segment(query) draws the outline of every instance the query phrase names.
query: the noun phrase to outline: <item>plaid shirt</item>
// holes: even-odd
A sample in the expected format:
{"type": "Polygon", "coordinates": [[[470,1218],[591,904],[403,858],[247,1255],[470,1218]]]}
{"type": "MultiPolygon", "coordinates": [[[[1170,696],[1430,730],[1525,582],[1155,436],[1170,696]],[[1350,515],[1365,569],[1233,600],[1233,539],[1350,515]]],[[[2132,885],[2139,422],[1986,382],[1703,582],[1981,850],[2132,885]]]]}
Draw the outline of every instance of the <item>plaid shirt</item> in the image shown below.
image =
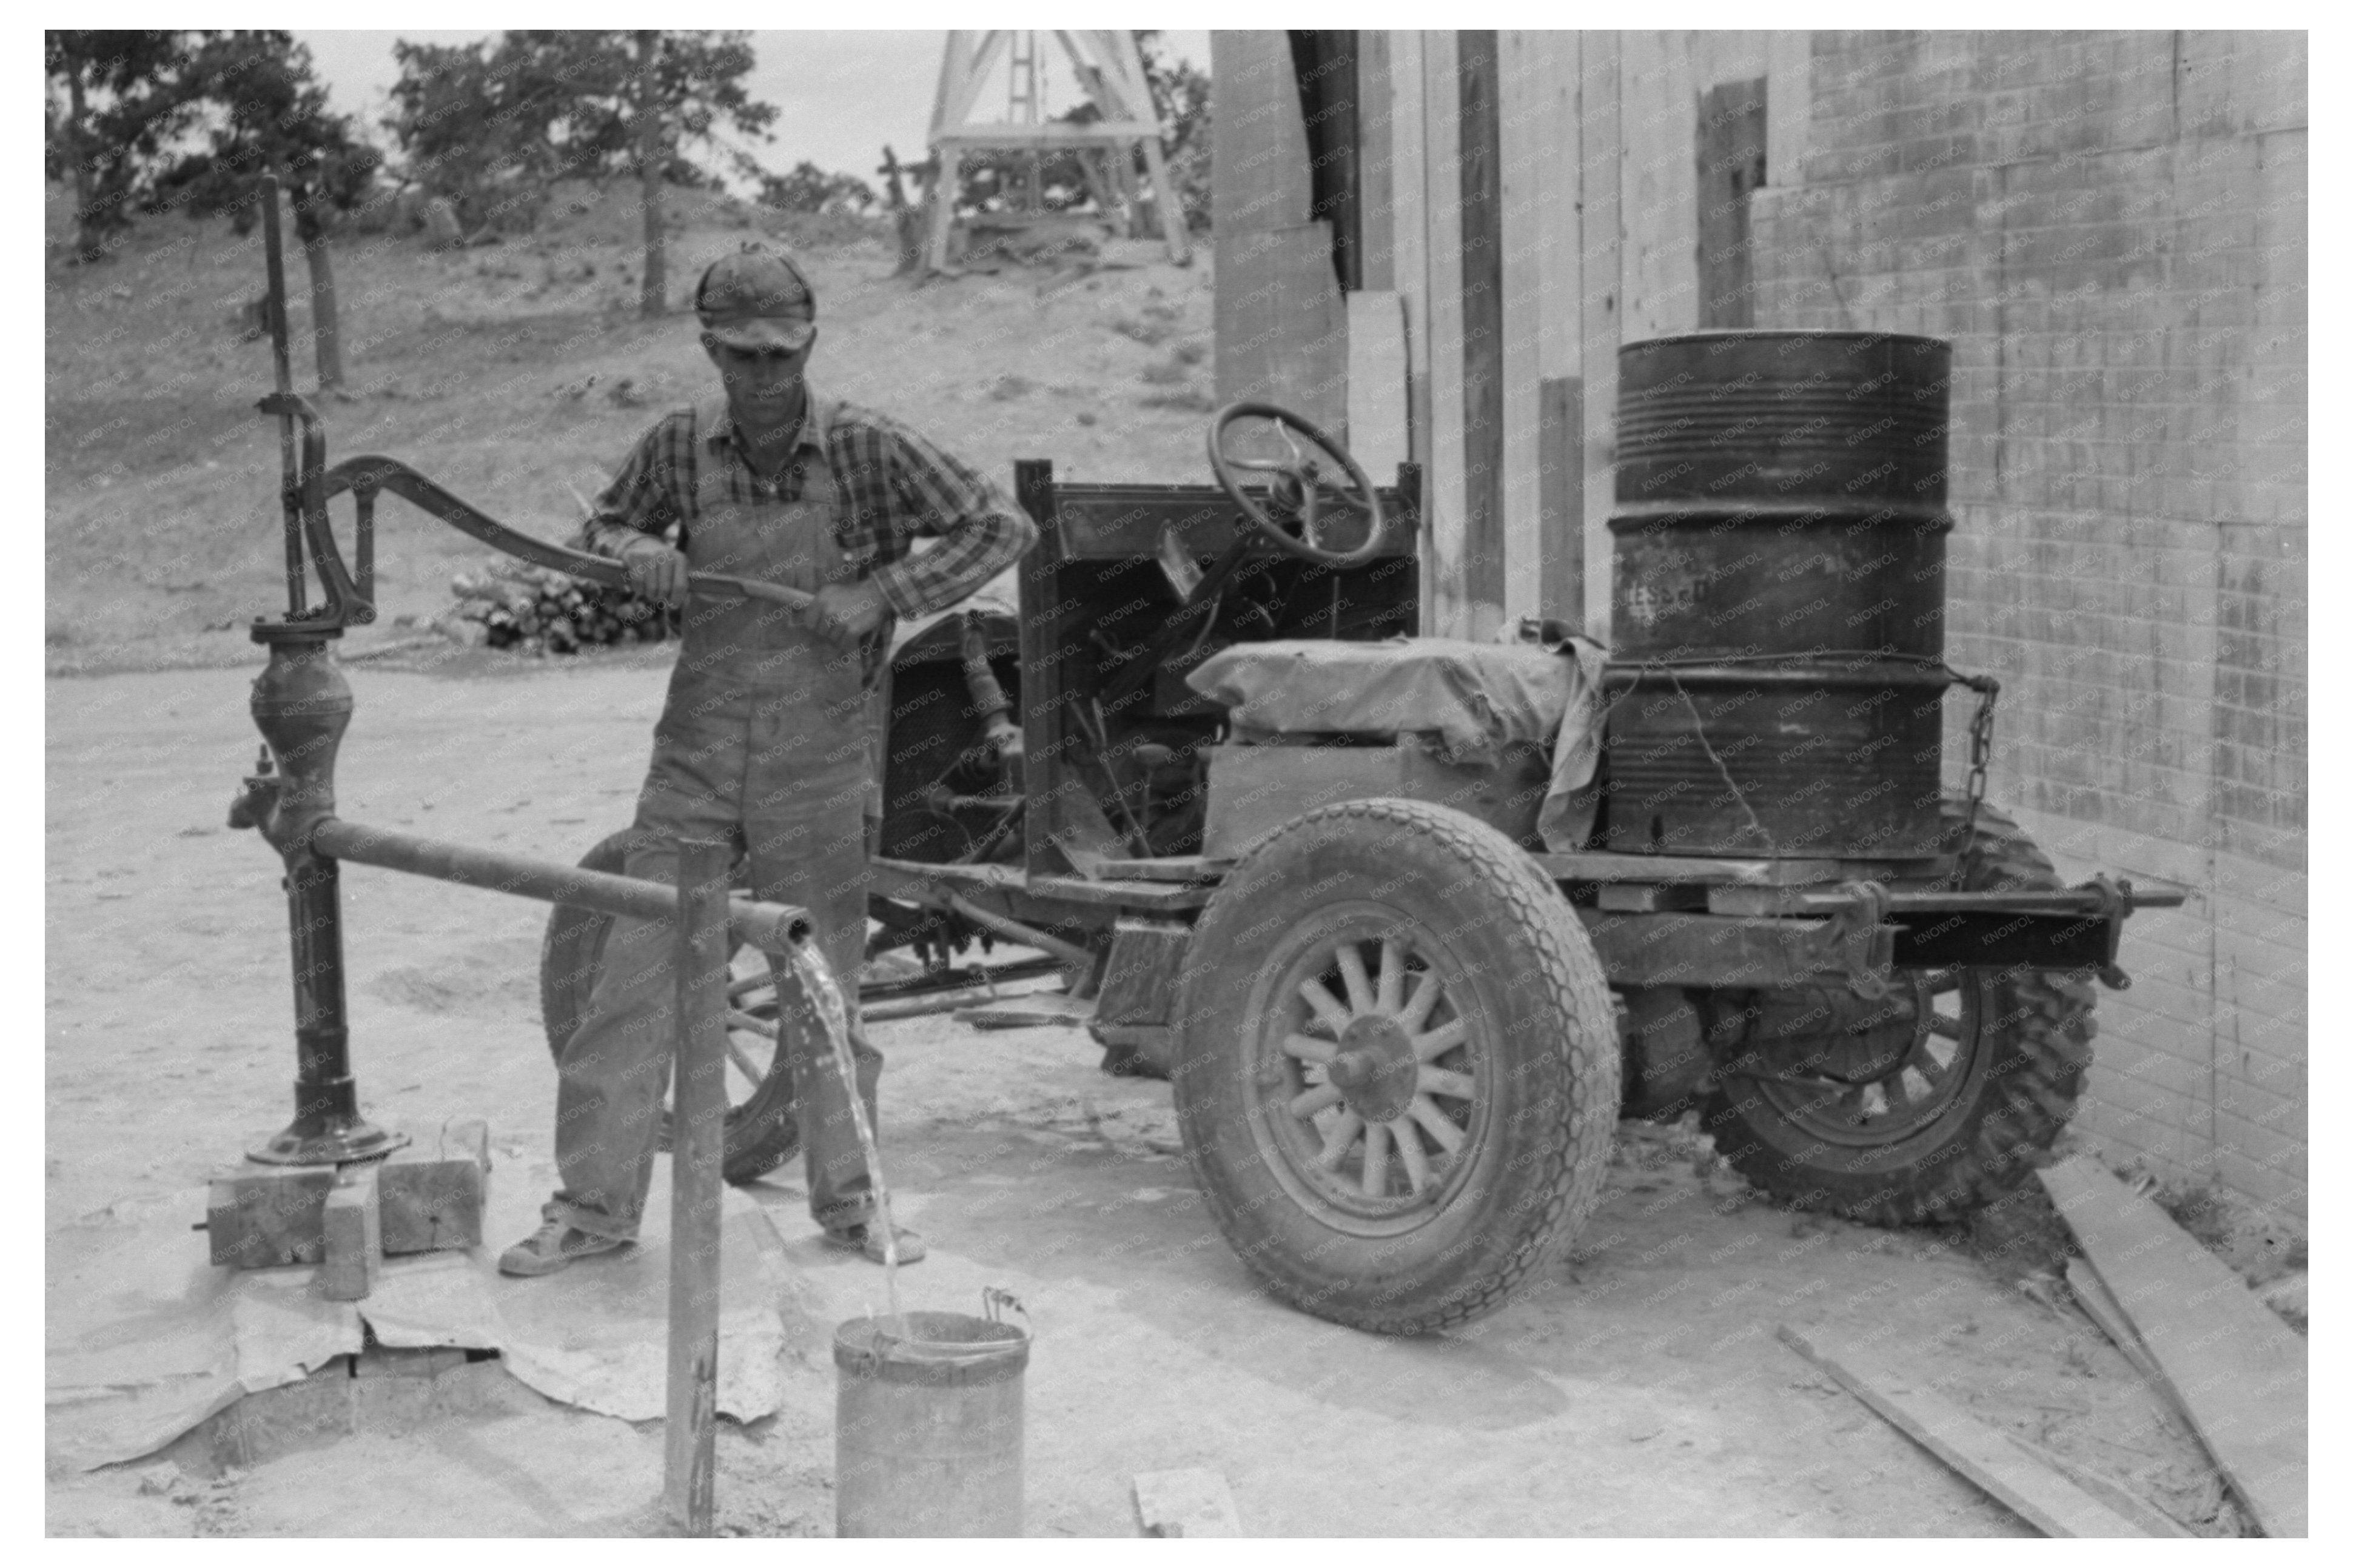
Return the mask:
{"type": "Polygon", "coordinates": [[[902,618],[914,618],[954,605],[1018,560],[1036,538],[1036,525],[995,481],[898,422],[871,409],[820,398],[812,389],[789,461],[773,484],[754,473],[738,446],[725,400],[674,410],[646,433],[596,502],[584,531],[589,549],[613,556],[639,533],[661,538],[675,522],[681,549],[697,518],[703,463],[719,464],[717,492],[734,503],[793,501],[802,497],[809,455],[826,463],[843,503],[834,521],[836,542],[902,618]],[[912,549],[916,537],[938,537],[942,543],[918,553],[912,549]]]}

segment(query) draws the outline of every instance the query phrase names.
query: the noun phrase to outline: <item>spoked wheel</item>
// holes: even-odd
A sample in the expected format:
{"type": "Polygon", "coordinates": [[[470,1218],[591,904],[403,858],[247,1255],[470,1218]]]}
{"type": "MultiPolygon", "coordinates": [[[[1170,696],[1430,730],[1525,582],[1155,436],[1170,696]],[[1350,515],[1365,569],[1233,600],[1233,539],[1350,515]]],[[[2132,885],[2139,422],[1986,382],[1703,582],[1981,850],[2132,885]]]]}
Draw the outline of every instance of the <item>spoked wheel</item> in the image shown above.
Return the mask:
{"type": "MultiPolygon", "coordinates": [[[[1790,1205],[1887,1226],[1951,1219],[1994,1200],[2021,1183],[2071,1116],[2092,1056],[2094,992],[2084,975],[2024,969],[1955,968],[1899,973],[1896,990],[1866,1007],[1827,989],[1757,996],[1746,1040],[1719,1068],[1704,1119],[1719,1152],[1755,1186],[1790,1205]],[[1800,1023],[1831,1006],[1842,1011],[1835,1028],[1806,1030],[1800,1023]],[[1789,1026],[1771,1028],[1777,1013],[1789,1026]]],[[[2062,884],[2049,861],[2014,823],[1989,807],[1980,811],[1967,888],[1984,890],[2057,888],[2062,884]]]]}
{"type": "MultiPolygon", "coordinates": [[[[778,998],[764,953],[744,946],[733,954],[730,964],[727,1096],[723,1173],[730,1184],[745,1184],[784,1164],[798,1150],[799,1135],[789,1068],[778,1031],[778,998]]],[[[558,1059],[587,1011],[612,917],[573,906],[558,905],[552,910],[543,940],[541,981],[543,1022],[551,1053],[558,1059]]],[[[629,834],[624,832],[605,839],[579,862],[584,869],[620,874],[629,834]]],[[[671,1148],[671,1121],[666,1079],[658,1147],[671,1148]]]]}
{"type": "Polygon", "coordinates": [[[1861,1076],[1830,1077],[1802,1082],[1760,1079],[1757,1090],[1775,1114],[1799,1131],[1831,1147],[1873,1149],[1910,1137],[1938,1121],[1955,1102],[1975,1092],[1986,1070],[1989,1054],[1978,1047],[1993,982],[1984,971],[1949,969],[1901,974],[1898,989],[1877,1011],[1903,1030],[1902,1037],[1862,1060],[1861,1076]]]}
{"type": "Polygon", "coordinates": [[[1282,971],[1272,988],[1274,1016],[1255,1043],[1260,1056],[1278,1026],[1282,1033],[1271,1057],[1250,1064],[1253,1109],[1297,1197],[1337,1227],[1378,1235],[1411,1226],[1423,1211],[1441,1207],[1469,1166],[1458,1157],[1473,1142],[1473,1124],[1494,1100],[1493,1056],[1472,1046],[1467,985],[1450,996],[1449,972],[1456,968],[1426,935],[1376,906],[1332,910],[1326,920],[1293,930],[1271,956],[1282,971]]]}
{"type": "Polygon", "coordinates": [[[1493,828],[1441,805],[1366,799],[1314,811],[1261,841],[1227,877],[1196,930],[1182,978],[1175,1096],[1187,1156],[1214,1219],[1250,1270],[1276,1295],[1320,1317],[1380,1332],[1419,1333],[1454,1326],[1490,1312],[1559,1254],[1596,1203],[1616,1121],[1619,1060],[1607,985],[1580,922],[1522,851],[1493,828]]]}

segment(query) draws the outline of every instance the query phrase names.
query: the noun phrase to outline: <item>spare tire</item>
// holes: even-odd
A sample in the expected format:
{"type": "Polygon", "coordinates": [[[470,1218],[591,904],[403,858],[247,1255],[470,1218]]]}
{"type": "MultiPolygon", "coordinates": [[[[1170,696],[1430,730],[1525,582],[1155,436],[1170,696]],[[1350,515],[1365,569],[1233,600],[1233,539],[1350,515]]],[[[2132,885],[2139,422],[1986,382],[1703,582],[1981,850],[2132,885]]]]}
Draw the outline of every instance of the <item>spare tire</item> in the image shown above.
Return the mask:
{"type": "MultiPolygon", "coordinates": [[[[2026,969],[1954,968],[1898,973],[1887,1010],[1897,1032],[1892,1047],[1825,1035],[1788,1036],[1760,1047],[1753,1035],[1721,1062],[1703,1115],[1717,1150],[1753,1185],[1788,1205],[1888,1226],[1955,1219],[2018,1187],[2072,1115],[2092,1058],[2094,990],[2085,975],[2026,969]],[[1789,1068],[1810,1060],[1847,1065],[1838,1077],[1810,1078],[1789,1068]]],[[[1963,886],[1970,889],[2049,889],[2063,885],[2049,860],[2012,819],[1981,806],[1963,886]]]]}

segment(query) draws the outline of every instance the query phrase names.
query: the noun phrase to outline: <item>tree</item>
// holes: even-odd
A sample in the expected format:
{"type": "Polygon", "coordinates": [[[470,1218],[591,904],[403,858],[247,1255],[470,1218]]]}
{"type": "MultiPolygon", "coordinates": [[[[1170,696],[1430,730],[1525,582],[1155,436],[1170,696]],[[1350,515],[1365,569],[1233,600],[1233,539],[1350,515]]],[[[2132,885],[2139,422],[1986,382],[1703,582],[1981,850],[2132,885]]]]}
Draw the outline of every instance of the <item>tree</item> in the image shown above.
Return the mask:
{"type": "Polygon", "coordinates": [[[496,47],[395,45],[403,75],[392,90],[395,111],[386,124],[427,187],[478,208],[502,185],[518,187],[504,201],[523,201],[554,178],[567,174],[633,176],[639,184],[645,219],[646,263],[640,309],[649,315],[663,310],[664,253],[659,216],[662,183],[709,183],[686,153],[725,144],[724,131],[765,141],[777,110],[751,98],[743,82],[754,63],[747,35],[740,32],[513,31],[504,34],[496,47]]]}
{"type": "Polygon", "coordinates": [[[174,31],[62,30],[45,34],[45,68],[50,89],[45,160],[47,177],[69,181],[74,196],[76,262],[91,263],[103,258],[108,237],[128,226],[132,209],[167,146],[195,114],[195,103],[185,77],[191,52],[212,35],[174,31]]]}
{"type": "Polygon", "coordinates": [[[1163,135],[1164,163],[1188,229],[1206,232],[1210,222],[1211,132],[1211,78],[1188,61],[1166,59],[1157,49],[1157,30],[1139,29],[1135,34],[1140,58],[1163,135]]]}
{"type": "Polygon", "coordinates": [[[331,239],[338,216],[364,203],[373,193],[382,153],[360,140],[352,121],[328,109],[326,89],[314,77],[309,50],[284,31],[237,31],[215,37],[195,52],[187,68],[187,86],[204,107],[209,145],[184,157],[156,181],[156,205],[186,205],[192,216],[227,214],[241,235],[259,219],[259,176],[274,172],[290,200],[295,236],[306,260],[311,296],[315,359],[322,390],[340,390],[343,381],[331,239]]]}
{"type": "Polygon", "coordinates": [[[785,174],[761,172],[758,202],[788,212],[811,214],[843,212],[862,213],[878,200],[871,187],[853,174],[826,172],[812,162],[804,160],[785,174]]]}

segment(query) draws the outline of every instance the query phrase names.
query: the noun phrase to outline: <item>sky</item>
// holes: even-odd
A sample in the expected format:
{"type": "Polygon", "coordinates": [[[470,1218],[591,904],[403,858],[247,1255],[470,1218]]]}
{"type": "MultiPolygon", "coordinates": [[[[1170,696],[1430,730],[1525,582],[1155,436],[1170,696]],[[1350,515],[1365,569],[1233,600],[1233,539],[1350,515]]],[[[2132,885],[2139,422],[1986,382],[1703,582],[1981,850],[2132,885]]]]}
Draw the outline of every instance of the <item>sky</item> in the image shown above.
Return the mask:
{"type": "MultiPolygon", "coordinates": [[[[783,171],[806,159],[830,172],[849,172],[879,186],[875,174],[886,142],[904,162],[925,156],[924,138],[946,35],[941,30],[857,31],[759,31],[752,34],[756,63],[749,83],[751,95],[778,107],[774,142],[751,149],[763,163],[783,171]]],[[[447,45],[490,37],[491,32],[409,29],[397,31],[297,30],[295,36],[308,45],[335,108],[361,117],[374,136],[397,73],[391,48],[395,38],[447,45]]],[[[1061,53],[1048,33],[1038,34],[1045,115],[1062,112],[1082,98],[1061,53]]],[[[1208,32],[1167,31],[1161,37],[1169,53],[1208,68],[1208,32]]],[[[974,119],[1001,119],[1006,98],[1002,89],[984,94],[974,119]]]]}

